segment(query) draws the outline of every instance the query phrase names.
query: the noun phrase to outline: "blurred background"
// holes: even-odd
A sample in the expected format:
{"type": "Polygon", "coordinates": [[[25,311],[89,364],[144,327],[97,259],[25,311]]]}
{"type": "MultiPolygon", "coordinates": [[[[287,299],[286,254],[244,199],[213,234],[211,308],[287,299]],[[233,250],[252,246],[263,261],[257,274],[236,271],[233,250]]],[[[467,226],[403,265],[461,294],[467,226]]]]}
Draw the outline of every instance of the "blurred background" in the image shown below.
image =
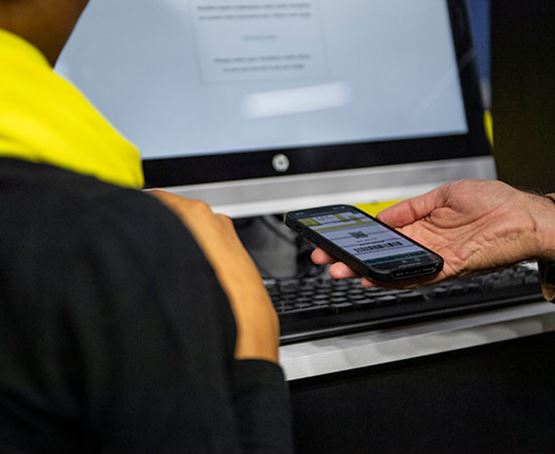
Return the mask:
{"type": "Polygon", "coordinates": [[[491,109],[491,66],[490,35],[491,31],[490,20],[490,0],[467,0],[475,48],[477,53],[479,75],[485,107],[491,109]]]}

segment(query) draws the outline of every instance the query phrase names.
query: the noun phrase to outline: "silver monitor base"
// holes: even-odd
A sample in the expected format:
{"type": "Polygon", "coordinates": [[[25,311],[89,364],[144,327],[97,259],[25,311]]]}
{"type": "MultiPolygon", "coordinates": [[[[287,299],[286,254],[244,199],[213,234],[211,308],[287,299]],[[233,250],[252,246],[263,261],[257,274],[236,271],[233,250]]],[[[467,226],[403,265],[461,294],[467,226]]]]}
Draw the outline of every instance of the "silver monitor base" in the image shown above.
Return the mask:
{"type": "Polygon", "coordinates": [[[442,161],[437,161],[309,174],[288,176],[165,188],[186,197],[204,200],[212,206],[215,211],[237,218],[280,213],[291,210],[338,203],[353,204],[404,198],[423,193],[445,182],[466,178],[491,179],[496,177],[494,161],[492,157],[481,157],[442,161]]]}

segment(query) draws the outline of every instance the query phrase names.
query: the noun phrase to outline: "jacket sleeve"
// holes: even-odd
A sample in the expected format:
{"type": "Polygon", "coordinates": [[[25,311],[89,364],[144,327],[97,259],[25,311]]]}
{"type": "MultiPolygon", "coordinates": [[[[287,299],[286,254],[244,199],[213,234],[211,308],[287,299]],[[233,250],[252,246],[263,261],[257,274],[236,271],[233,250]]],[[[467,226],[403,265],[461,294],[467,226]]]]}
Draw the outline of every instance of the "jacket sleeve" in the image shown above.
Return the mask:
{"type": "Polygon", "coordinates": [[[282,454],[292,452],[291,422],[288,395],[288,391],[281,368],[275,364],[264,361],[252,360],[234,361],[232,378],[233,382],[234,406],[237,419],[242,452],[246,453],[269,454],[282,454]]]}

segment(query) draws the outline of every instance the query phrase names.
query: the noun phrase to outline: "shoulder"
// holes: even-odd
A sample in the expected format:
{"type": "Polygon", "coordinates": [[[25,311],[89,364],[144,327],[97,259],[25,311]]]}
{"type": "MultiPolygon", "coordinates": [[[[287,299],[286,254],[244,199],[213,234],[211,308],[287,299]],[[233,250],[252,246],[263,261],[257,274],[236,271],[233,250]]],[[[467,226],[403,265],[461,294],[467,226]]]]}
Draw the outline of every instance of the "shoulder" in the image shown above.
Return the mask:
{"type": "Polygon", "coordinates": [[[104,183],[96,179],[53,167],[12,160],[2,160],[0,171],[2,190],[0,201],[0,219],[3,226],[2,251],[1,260],[13,267],[17,260],[30,273],[32,269],[39,277],[44,274],[42,268],[56,268],[60,270],[73,266],[114,266],[114,260],[125,261],[130,268],[126,276],[131,276],[131,271],[159,276],[162,269],[165,276],[176,276],[188,268],[188,272],[184,279],[191,282],[195,279],[215,283],[213,271],[191,235],[176,216],[156,199],[141,191],[122,188],[104,183]]]}
{"type": "Polygon", "coordinates": [[[190,233],[175,215],[155,198],[139,190],[122,188],[105,183],[93,178],[58,169],[48,168],[43,174],[43,179],[35,178],[34,184],[27,185],[23,198],[27,206],[25,219],[28,223],[40,227],[34,229],[44,247],[72,243],[83,245],[98,245],[104,242],[125,244],[128,248],[135,249],[146,258],[164,254],[169,257],[181,256],[185,253],[189,260],[194,259],[204,263],[204,257],[190,233]]]}
{"type": "MultiPolygon", "coordinates": [[[[122,188],[103,183],[95,179],[52,167],[16,161],[3,160],[0,169],[2,188],[0,195],[0,223],[3,232],[0,241],[0,264],[16,287],[51,300],[57,308],[61,300],[72,302],[74,295],[86,292],[92,296],[99,291],[117,301],[123,300],[112,293],[128,288],[133,294],[128,299],[148,293],[153,304],[157,301],[187,301],[194,297],[203,299],[205,311],[213,309],[230,319],[225,298],[213,270],[190,233],[176,216],[156,199],[140,191],[122,188]]],[[[188,310],[198,310],[189,304],[188,310]]]]}

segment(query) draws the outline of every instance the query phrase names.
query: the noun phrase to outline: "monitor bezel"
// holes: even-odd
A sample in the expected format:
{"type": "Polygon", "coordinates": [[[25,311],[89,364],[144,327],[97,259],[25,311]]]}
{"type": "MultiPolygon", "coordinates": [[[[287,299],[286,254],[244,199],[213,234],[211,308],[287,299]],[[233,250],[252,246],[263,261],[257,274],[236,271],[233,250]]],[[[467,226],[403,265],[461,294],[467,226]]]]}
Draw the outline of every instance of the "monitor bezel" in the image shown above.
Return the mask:
{"type": "Polygon", "coordinates": [[[276,149],[175,158],[147,159],[143,160],[143,166],[147,188],[184,186],[218,182],[290,175],[296,175],[418,162],[445,160],[490,155],[490,148],[485,132],[483,118],[483,106],[477,74],[476,63],[465,0],[447,0],[460,76],[468,132],[464,134],[398,140],[374,141],[343,144],[282,149],[276,149]],[[277,170],[273,164],[276,154],[284,154],[288,159],[288,168],[277,170]]]}

